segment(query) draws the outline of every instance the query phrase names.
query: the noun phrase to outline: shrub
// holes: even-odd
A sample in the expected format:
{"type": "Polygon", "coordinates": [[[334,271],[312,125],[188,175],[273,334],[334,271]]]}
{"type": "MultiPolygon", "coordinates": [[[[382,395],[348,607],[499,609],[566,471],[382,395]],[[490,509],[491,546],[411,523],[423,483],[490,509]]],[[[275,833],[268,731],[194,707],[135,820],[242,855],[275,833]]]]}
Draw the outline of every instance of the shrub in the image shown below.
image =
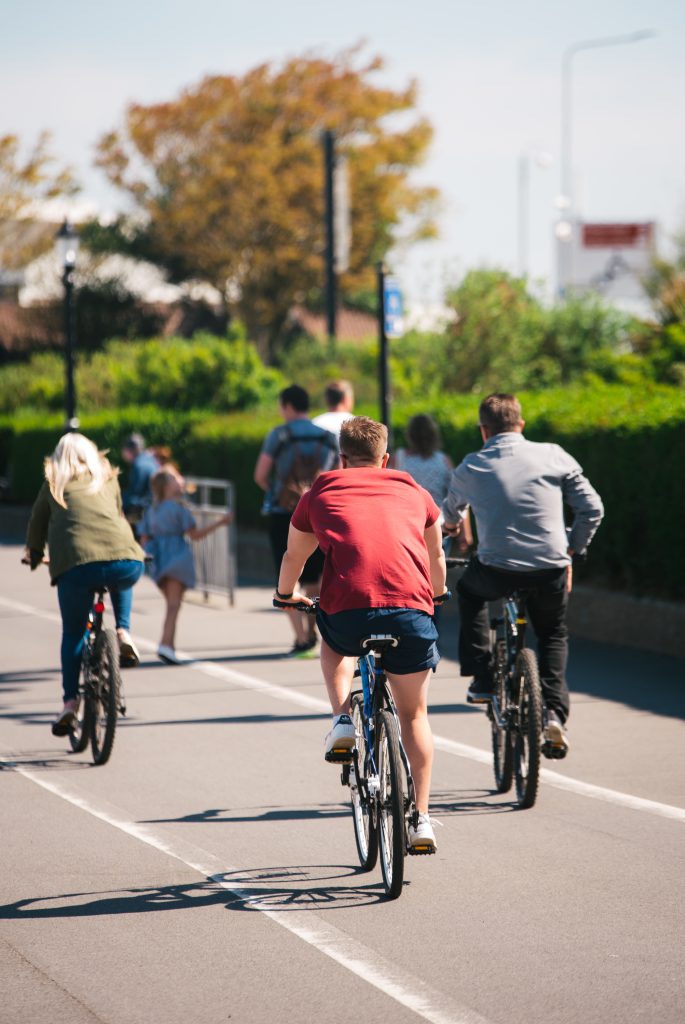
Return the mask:
{"type": "MultiPolygon", "coordinates": [[[[605,503],[606,517],[594,541],[582,577],[635,593],[685,599],[685,547],[682,543],[682,510],[685,505],[685,393],[675,388],[599,384],[591,388],[577,388],[521,394],[528,438],[559,443],[578,460],[605,503]]],[[[134,429],[142,431],[149,443],[170,444],[185,473],[232,479],[236,483],[239,521],[245,525],[259,525],[262,495],[251,478],[264,435],[277,421],[276,413],[216,415],[162,412],[149,406],[84,416],[82,429],[100,445],[111,449],[113,461],[118,461],[121,440],[134,429]]],[[[12,496],[16,501],[32,502],[42,480],[42,458],[53,449],[61,430],[62,416],[0,419],[0,469],[11,467],[12,496]]],[[[481,445],[477,422],[478,396],[446,396],[394,407],[395,444],[403,443],[407,418],[418,412],[430,412],[441,425],[445,449],[456,462],[481,445]]]]}
{"type": "MultiPolygon", "coordinates": [[[[235,325],[225,338],[199,332],[190,340],[175,338],[132,342],[111,340],[103,351],[90,354],[78,353],[76,367],[76,389],[79,411],[88,412],[104,408],[116,408],[136,403],[145,404],[154,403],[165,409],[190,410],[195,408],[221,411],[248,409],[264,403],[272,403],[283,384],[283,377],[275,370],[265,367],[253,345],[247,340],[241,327],[235,325]]],[[[62,407],[64,399],[64,361],[58,354],[41,354],[33,357],[28,363],[0,368],[0,413],[24,409],[56,411],[62,407]]]]}

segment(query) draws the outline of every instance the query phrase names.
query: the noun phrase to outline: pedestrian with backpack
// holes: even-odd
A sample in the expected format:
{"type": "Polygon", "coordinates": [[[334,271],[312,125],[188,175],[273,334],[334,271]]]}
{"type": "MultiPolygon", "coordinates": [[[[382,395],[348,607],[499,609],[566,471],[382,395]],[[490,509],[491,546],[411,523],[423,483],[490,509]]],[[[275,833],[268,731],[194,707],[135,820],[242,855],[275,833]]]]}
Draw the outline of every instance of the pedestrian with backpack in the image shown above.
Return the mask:
{"type": "MultiPolygon", "coordinates": [[[[313,483],[322,472],[338,468],[339,462],[338,445],[335,435],[313,424],[309,416],[310,401],[308,391],[294,383],[280,392],[279,407],[284,422],[270,431],[265,440],[254,470],[254,480],[266,494],[263,511],[268,517],[269,533],[277,580],[282,559],[287,547],[290,521],[300,497],[310,489],[313,483]]],[[[316,657],[317,645],[314,618],[301,612],[288,612],[295,639],[290,655],[296,657],[316,657]]],[[[318,548],[306,562],[300,581],[302,587],[307,594],[315,595],[318,591],[324,560],[321,552],[318,548]]]]}

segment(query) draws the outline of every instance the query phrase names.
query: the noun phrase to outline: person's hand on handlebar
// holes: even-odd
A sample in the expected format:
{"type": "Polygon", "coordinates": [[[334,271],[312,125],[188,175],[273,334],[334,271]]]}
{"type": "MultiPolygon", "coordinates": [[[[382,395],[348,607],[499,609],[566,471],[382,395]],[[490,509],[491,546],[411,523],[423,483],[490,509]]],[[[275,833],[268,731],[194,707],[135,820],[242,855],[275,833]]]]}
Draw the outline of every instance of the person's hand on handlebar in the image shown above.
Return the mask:
{"type": "Polygon", "coordinates": [[[36,569],[41,564],[47,564],[48,560],[43,557],[43,553],[31,548],[26,547],[20,563],[30,566],[32,571],[36,569]]]}
{"type": "Polygon", "coordinates": [[[276,589],[273,596],[273,598],[281,604],[288,605],[296,605],[303,604],[312,606],[314,602],[307,596],[295,590],[290,594],[282,594],[276,589]]]}

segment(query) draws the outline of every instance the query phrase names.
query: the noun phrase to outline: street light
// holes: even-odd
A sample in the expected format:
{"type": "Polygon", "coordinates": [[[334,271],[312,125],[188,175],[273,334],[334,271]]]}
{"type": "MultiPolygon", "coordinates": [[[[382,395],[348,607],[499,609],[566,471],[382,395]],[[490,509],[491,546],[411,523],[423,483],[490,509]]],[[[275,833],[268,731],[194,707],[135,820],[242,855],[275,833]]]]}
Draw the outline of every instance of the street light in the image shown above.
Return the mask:
{"type": "Polygon", "coordinates": [[[577,218],[574,196],[573,182],[572,87],[573,59],[580,51],[633,43],[656,35],[652,30],[641,30],[631,33],[582,41],[569,45],[562,53],[561,125],[561,194],[556,204],[563,210],[563,219],[558,223],[555,233],[557,237],[563,244],[560,253],[559,273],[560,293],[563,294],[567,285],[573,285],[574,278],[572,245],[573,231],[573,223],[577,218]]]}
{"type": "Polygon", "coordinates": [[[76,339],[75,322],[74,285],[74,273],[79,245],[78,234],[66,218],[55,237],[55,246],[58,258],[63,269],[62,277],[65,293],[64,313],[65,317],[65,365],[66,387],[65,405],[66,417],[66,432],[78,429],[79,422],[76,416],[76,402],[74,376],[74,352],[76,339]]]}
{"type": "Polygon", "coordinates": [[[518,163],[518,272],[521,277],[525,277],[528,271],[529,224],[530,218],[530,166],[532,159],[540,169],[550,167],[553,158],[549,152],[527,149],[520,153],[518,163]]]}
{"type": "Polygon", "coordinates": [[[570,45],[563,52],[562,65],[561,132],[562,136],[561,161],[561,190],[563,198],[567,201],[569,211],[573,210],[574,205],[572,177],[573,173],[572,160],[572,83],[573,59],[579,51],[633,43],[644,39],[653,37],[655,33],[651,30],[641,30],[632,33],[581,41],[570,45]]]}

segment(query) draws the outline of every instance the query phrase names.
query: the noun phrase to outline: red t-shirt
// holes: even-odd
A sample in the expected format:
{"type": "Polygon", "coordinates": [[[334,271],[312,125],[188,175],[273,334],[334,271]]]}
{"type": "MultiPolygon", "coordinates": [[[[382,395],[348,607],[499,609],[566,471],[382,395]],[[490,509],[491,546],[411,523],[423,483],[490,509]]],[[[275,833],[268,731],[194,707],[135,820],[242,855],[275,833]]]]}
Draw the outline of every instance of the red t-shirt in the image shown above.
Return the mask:
{"type": "Polygon", "coordinates": [[[307,493],[302,496],[292,517],[292,525],[302,532],[314,533],[325,558],[320,600],[322,610],[329,614],[352,609],[386,607],[415,608],[433,615],[434,609],[428,555],[423,532],[438,520],[440,512],[432,497],[405,472],[376,468],[348,468],[321,474],[307,493]]]}

